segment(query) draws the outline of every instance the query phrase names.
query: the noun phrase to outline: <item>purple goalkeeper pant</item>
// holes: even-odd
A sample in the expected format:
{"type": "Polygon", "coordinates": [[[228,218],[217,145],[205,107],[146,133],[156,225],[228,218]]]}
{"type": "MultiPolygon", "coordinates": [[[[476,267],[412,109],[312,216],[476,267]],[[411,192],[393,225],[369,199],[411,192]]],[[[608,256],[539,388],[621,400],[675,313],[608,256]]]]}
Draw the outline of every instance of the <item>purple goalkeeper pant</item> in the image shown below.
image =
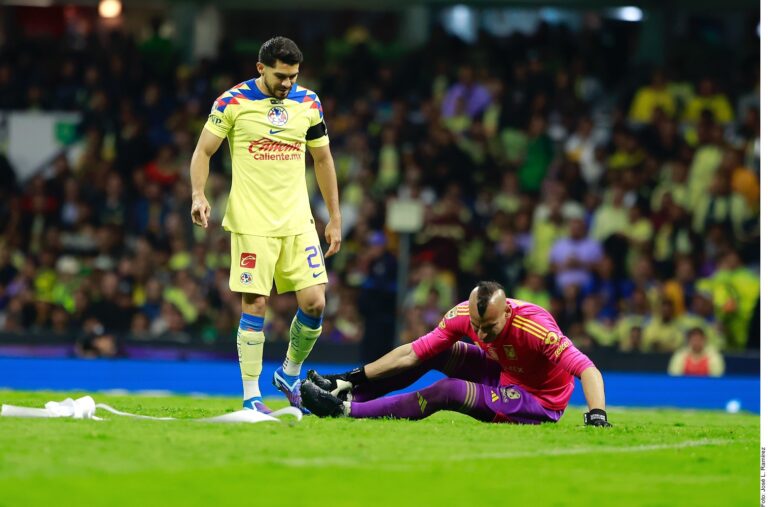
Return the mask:
{"type": "Polygon", "coordinates": [[[402,373],[383,379],[371,381],[354,389],[350,416],[356,418],[371,418],[388,417],[410,419],[422,419],[440,410],[449,410],[463,413],[484,422],[506,422],[526,424],[535,424],[558,421],[564,411],[545,409],[537,399],[517,385],[500,385],[501,371],[499,364],[489,358],[479,347],[458,341],[448,350],[423,362],[417,367],[402,373]],[[438,370],[448,377],[415,392],[383,397],[387,393],[406,388],[430,370],[438,370]]]}

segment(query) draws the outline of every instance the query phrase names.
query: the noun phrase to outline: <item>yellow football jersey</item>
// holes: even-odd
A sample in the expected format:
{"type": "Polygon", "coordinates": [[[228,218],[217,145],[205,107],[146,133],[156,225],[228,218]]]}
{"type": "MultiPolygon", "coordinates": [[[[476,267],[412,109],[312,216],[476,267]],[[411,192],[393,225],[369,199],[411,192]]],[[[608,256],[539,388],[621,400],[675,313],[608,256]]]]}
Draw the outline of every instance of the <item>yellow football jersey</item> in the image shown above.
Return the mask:
{"type": "Polygon", "coordinates": [[[295,84],[286,99],[281,100],[264,94],[258,88],[254,78],[232,88],[221,95],[214,103],[205,126],[212,133],[228,140],[232,161],[232,184],[223,223],[225,230],[241,234],[279,237],[296,235],[314,228],[305,179],[305,147],[320,147],[329,143],[321,104],[317,94],[295,84]]]}

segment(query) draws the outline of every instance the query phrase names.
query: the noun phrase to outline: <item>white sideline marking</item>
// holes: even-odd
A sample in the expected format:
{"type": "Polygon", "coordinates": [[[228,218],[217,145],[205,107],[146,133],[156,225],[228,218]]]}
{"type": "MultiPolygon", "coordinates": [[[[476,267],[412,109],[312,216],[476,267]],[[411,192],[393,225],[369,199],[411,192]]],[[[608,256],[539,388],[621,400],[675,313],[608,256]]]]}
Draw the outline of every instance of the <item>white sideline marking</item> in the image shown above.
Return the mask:
{"type": "Polygon", "coordinates": [[[442,459],[446,461],[461,461],[469,459],[498,459],[547,456],[557,456],[602,453],[626,453],[649,452],[659,450],[679,449],[711,445],[719,446],[745,442],[741,440],[711,439],[704,439],[665,444],[648,444],[633,446],[605,446],[546,449],[532,451],[501,453],[489,453],[459,456],[450,456],[442,459]]]}
{"type": "MultiPolygon", "coordinates": [[[[613,446],[578,447],[573,448],[545,449],[534,451],[499,453],[483,453],[467,455],[455,455],[440,457],[440,461],[447,462],[466,461],[484,459],[506,459],[551,456],[556,456],[605,453],[629,453],[650,452],[660,450],[679,449],[706,446],[719,446],[747,442],[747,440],[706,439],[666,444],[647,444],[627,447],[613,446]]],[[[292,467],[339,466],[382,468],[389,468],[386,459],[380,462],[376,461],[334,456],[326,456],[310,458],[274,458],[267,460],[271,463],[292,467]]],[[[402,468],[403,463],[425,463],[429,460],[414,458],[402,457],[392,464],[396,468],[402,468]]]]}

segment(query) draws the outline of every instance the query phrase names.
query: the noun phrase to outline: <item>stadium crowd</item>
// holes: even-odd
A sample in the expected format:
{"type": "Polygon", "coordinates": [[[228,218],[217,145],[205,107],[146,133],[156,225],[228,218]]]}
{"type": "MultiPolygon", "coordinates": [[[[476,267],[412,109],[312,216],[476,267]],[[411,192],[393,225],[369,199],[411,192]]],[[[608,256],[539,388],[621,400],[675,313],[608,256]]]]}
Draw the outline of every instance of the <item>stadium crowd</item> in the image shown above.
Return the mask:
{"type": "MultiPolygon", "coordinates": [[[[759,92],[756,72],[707,75],[703,69],[632,69],[627,55],[582,33],[542,26],[536,34],[497,39],[486,35],[470,47],[438,30],[424,47],[408,50],[378,41],[360,27],[323,48],[306,46],[300,84],[320,93],[340,182],[344,240],[340,254],[330,259],[328,301],[321,340],[343,342],[369,341],[369,357],[391,348],[394,327],[398,237],[385,227],[386,203],[395,198],[417,199],[426,206],[426,223],[415,239],[405,307],[400,310],[403,343],[429,331],[455,302],[480,279],[498,279],[510,294],[550,309],[567,335],[582,348],[615,347],[622,351],[692,352],[696,356],[758,347],[757,320],[759,293],[759,92]]],[[[29,180],[20,182],[5,159],[0,167],[0,331],[78,334],[80,353],[112,355],[120,349],[109,337],[131,333],[135,339],[186,342],[232,341],[240,314],[239,298],[228,290],[229,238],[218,226],[227,203],[229,164],[227,149],[218,151],[208,187],[214,226],[205,231],[191,226],[188,162],[209,108],[219,93],[253,75],[255,58],[223,46],[218,59],[183,64],[169,41],[156,34],[144,42],[116,32],[57,44],[38,40],[6,40],[0,51],[0,108],[7,110],[65,110],[82,112],[78,141],[29,180]]],[[[293,297],[271,297],[266,332],[269,340],[285,340],[294,307],[293,297]]],[[[324,208],[309,166],[307,179],[319,227],[323,227],[324,208]]],[[[678,359],[675,370],[694,372],[696,359],[678,359]]]]}

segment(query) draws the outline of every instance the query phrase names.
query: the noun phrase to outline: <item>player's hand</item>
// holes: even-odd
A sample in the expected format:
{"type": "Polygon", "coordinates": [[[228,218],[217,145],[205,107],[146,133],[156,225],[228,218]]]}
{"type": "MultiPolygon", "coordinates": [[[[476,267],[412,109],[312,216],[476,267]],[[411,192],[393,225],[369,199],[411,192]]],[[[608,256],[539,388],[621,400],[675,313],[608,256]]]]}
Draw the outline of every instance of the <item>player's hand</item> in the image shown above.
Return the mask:
{"type": "Polygon", "coordinates": [[[307,374],[307,379],[323,390],[329,392],[335,396],[342,399],[346,399],[349,392],[350,394],[354,386],[346,377],[346,374],[335,374],[321,375],[314,370],[309,370],[307,374]]]}
{"type": "Polygon", "coordinates": [[[337,374],[321,375],[314,370],[308,370],[307,378],[320,388],[342,399],[347,399],[355,387],[368,381],[365,373],[364,368],[360,367],[345,373],[337,374]]]}
{"type": "Polygon", "coordinates": [[[607,415],[605,411],[600,409],[593,409],[588,412],[584,414],[584,424],[588,426],[608,427],[612,427],[612,424],[609,423],[607,419],[607,415]]]}
{"type": "Polygon", "coordinates": [[[210,218],[211,208],[205,196],[204,195],[192,196],[191,217],[194,224],[206,228],[208,227],[208,219],[210,218]]]}
{"type": "Polygon", "coordinates": [[[331,218],[325,229],[325,238],[329,246],[328,250],[324,253],[326,258],[335,254],[339,251],[341,242],[341,218],[331,218]]]}

